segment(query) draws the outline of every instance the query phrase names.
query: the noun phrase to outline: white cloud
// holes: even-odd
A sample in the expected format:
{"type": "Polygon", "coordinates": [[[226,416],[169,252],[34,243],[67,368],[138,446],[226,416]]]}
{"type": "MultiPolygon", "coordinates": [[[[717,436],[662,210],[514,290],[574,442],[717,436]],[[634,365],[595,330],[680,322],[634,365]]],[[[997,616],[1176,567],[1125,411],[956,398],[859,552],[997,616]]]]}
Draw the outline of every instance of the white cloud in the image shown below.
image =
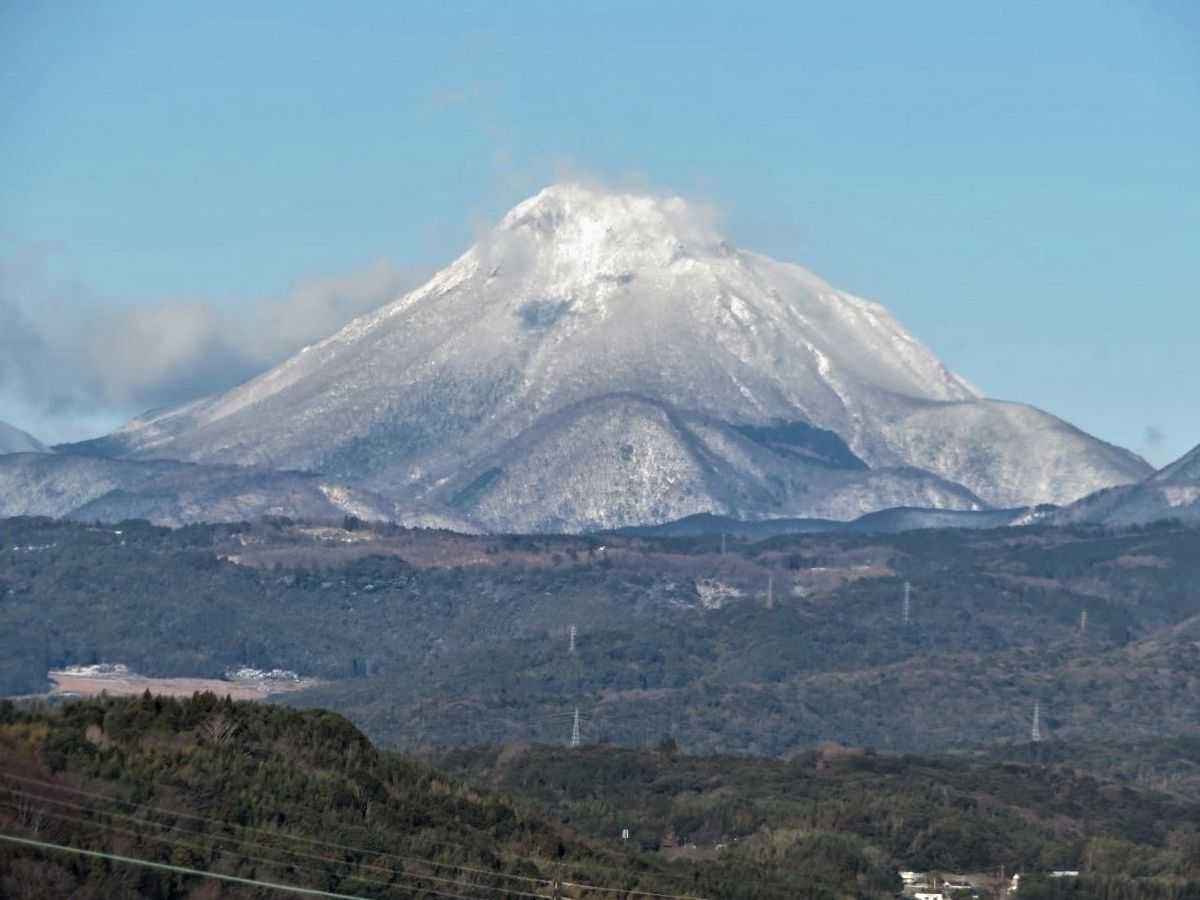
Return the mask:
{"type": "Polygon", "coordinates": [[[354,317],[384,305],[415,286],[427,273],[401,269],[386,260],[376,260],[348,273],[318,275],[298,280],[280,295],[261,299],[236,313],[209,297],[184,296],[153,303],[118,304],[101,300],[60,272],[61,247],[23,244],[6,236],[0,243],[0,419],[7,418],[53,440],[81,438],[142,411],[229,388],[275,364],[303,346],[325,338],[354,317]]]}

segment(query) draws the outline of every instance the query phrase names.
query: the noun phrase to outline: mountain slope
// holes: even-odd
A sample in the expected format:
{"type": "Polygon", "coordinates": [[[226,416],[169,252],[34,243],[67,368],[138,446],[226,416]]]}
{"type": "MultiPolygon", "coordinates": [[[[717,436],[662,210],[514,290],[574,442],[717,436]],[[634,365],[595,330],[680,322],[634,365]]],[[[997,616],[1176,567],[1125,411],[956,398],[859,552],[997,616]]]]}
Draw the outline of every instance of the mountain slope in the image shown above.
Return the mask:
{"type": "Polygon", "coordinates": [[[729,247],[693,208],[678,199],[603,194],[576,185],[548,189],[513,209],[492,232],[427,284],[238,388],[221,395],[143,417],[86,451],[304,469],[350,480],[389,496],[449,505],[495,529],[583,529],[639,524],[705,512],[752,518],[816,515],[843,519],[897,504],[962,509],[1069,501],[1098,488],[1144,478],[1150,468],[1134,455],[1102,443],[1033,408],[984,400],[877,305],[845,294],[801,268],[729,247]]]}
{"type": "Polygon", "coordinates": [[[1082,522],[1120,526],[1141,524],[1168,519],[1177,519],[1184,522],[1200,522],[1200,446],[1143,481],[1102,490],[1087,496],[1049,516],[1047,521],[1058,524],[1078,523],[1082,522]]]}
{"type": "Polygon", "coordinates": [[[1163,481],[1179,479],[1200,479],[1200,446],[1197,446],[1176,461],[1166,466],[1150,478],[1154,481],[1163,481]]]}
{"type": "Polygon", "coordinates": [[[381,497],[312,474],[232,466],[197,465],[172,461],[111,460],[58,454],[12,454],[0,459],[0,517],[23,515],[114,522],[136,518],[171,526],[200,522],[235,522],[268,515],[319,521],[339,520],[348,515],[366,520],[399,522],[414,526],[455,528],[464,531],[479,530],[467,520],[411,505],[402,507],[381,497]]]}
{"type": "Polygon", "coordinates": [[[15,453],[45,453],[50,451],[45,446],[31,435],[4,422],[0,421],[0,455],[15,453]]]}

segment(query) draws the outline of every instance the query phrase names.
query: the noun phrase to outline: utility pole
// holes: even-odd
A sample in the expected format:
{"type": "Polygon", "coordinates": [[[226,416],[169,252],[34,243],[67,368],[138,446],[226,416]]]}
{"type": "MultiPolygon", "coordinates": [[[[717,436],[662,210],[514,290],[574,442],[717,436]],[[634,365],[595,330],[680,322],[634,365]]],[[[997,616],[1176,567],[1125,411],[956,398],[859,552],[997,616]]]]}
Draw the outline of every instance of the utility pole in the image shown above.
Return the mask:
{"type": "Polygon", "coordinates": [[[575,748],[581,746],[580,723],[579,707],[575,707],[574,714],[572,732],[570,743],[570,747],[575,748]]]}
{"type": "Polygon", "coordinates": [[[577,629],[575,625],[571,623],[569,630],[569,654],[575,654],[576,650],[576,641],[577,629]]]}
{"type": "Polygon", "coordinates": [[[773,609],[773,577],[769,576],[768,580],[767,601],[766,605],[767,609],[773,609]]]}
{"type": "Polygon", "coordinates": [[[1079,628],[1079,632],[1082,637],[1086,634],[1088,615],[1086,610],[1082,610],[1080,614],[1079,628]]]}
{"type": "Polygon", "coordinates": [[[908,626],[911,620],[911,585],[907,580],[904,584],[904,592],[902,608],[902,621],[903,625],[908,626]]]}
{"type": "Polygon", "coordinates": [[[726,535],[723,531],[721,534],[721,546],[720,551],[721,555],[724,555],[726,551],[726,535]]]}

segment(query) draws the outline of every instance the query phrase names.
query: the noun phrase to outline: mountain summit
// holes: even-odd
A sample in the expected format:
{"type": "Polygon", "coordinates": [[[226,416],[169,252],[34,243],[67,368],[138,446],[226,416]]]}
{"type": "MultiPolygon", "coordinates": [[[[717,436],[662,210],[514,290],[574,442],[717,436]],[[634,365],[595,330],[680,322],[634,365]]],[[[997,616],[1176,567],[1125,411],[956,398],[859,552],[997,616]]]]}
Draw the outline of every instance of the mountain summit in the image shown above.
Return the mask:
{"type": "Polygon", "coordinates": [[[802,268],[729,246],[702,211],[678,198],[601,192],[578,184],[548,188],[512,209],[491,232],[426,284],[237,388],[217,396],[144,416],[91,448],[124,455],[307,469],[342,479],[390,497],[445,505],[493,530],[578,530],[650,523],[706,512],[750,518],[797,516],[850,518],[871,510],[904,505],[962,509],[1069,501],[1099,488],[1142,478],[1151,470],[1142,460],[1028,406],[985,399],[932,354],[881,306],[844,293],[802,268]]]}

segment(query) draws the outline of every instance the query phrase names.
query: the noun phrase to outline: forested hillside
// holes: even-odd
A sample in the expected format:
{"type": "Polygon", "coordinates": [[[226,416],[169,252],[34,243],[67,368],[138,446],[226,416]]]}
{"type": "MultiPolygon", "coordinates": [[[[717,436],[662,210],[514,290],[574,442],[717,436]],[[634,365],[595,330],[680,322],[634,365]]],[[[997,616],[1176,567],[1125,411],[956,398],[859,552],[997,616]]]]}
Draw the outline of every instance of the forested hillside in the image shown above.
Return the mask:
{"type": "Polygon", "coordinates": [[[89,897],[265,896],[260,888],[237,880],[261,881],[366,897],[475,897],[538,896],[560,880],[576,883],[567,897],[619,896],[635,888],[677,892],[691,877],[596,845],[545,819],[527,813],[493,791],[477,789],[416,761],[378,751],[346,719],[331,713],[224,701],[205,693],[185,701],[149,697],[70,704],[56,712],[24,711],[0,702],[0,834],[35,844],[0,839],[0,897],[26,898],[68,897],[81,886],[89,897]],[[84,856],[60,848],[83,849],[103,856],[84,856]],[[219,883],[196,872],[229,876],[219,883]],[[111,860],[111,854],[154,866],[111,860]]]}
{"type": "Polygon", "coordinates": [[[779,536],[766,539],[499,536],[481,537],[361,526],[317,527],[279,521],[170,530],[137,523],[97,526],[24,519],[0,522],[0,684],[7,695],[40,693],[49,668],[118,661],[145,675],[218,677],[238,665],[287,669],[325,682],[287,701],[339,709],[386,747],[567,740],[578,707],[583,737],[649,747],[669,734],[687,752],[787,753],[826,742],[917,752],[1027,745],[1036,703],[1044,742],[1127,746],[1200,733],[1195,700],[1200,694],[1200,531],[1171,525],[1118,532],[1092,528],[779,536]],[[907,622],[902,608],[906,582],[911,587],[907,622]]]}
{"type": "Polygon", "coordinates": [[[852,877],[859,889],[887,887],[879,869],[892,866],[926,872],[977,873],[974,880],[1001,892],[1000,872],[1024,873],[1021,897],[1058,896],[1045,875],[1052,870],[1082,871],[1063,896],[1117,898],[1192,897],[1200,888],[1200,804],[1160,794],[1136,792],[1074,770],[1046,766],[984,765],[830,747],[801,753],[786,760],[739,757],[685,757],[668,741],[652,752],[597,746],[575,750],[540,746],[448,751],[429,755],[437,765],[536,803],[538,808],[591,834],[614,834],[627,827],[636,845],[704,859],[745,859],[768,869],[810,868],[829,879],[852,877]]]}
{"type": "Polygon", "coordinates": [[[262,883],[353,898],[734,898],[875,898],[895,896],[900,868],[971,875],[998,897],[1000,871],[1024,873],[1021,897],[1181,900],[1200,891],[1200,804],[1167,795],[1135,791],[1071,770],[1045,766],[987,765],[827,747],[782,759],[682,756],[669,740],[648,751],[593,745],[570,749],[531,745],[432,752],[419,759],[380,751],[342,717],[325,711],[231,702],[202,693],[185,700],[151,697],[91,700],[44,711],[0,703],[0,897],[272,897],[262,883]],[[1049,868],[1081,869],[1069,886],[1044,879],[1049,868]]]}

